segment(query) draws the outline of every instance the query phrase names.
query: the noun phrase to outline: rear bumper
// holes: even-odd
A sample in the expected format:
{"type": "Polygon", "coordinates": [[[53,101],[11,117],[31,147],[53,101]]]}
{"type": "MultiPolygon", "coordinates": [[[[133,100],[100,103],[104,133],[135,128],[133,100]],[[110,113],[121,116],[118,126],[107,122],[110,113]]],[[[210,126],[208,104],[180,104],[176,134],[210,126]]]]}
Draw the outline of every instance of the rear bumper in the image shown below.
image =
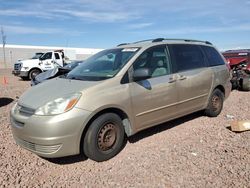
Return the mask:
{"type": "Polygon", "coordinates": [[[225,86],[225,98],[226,100],[229,96],[231,92],[232,88],[232,83],[229,81],[228,81],[225,86]]]}

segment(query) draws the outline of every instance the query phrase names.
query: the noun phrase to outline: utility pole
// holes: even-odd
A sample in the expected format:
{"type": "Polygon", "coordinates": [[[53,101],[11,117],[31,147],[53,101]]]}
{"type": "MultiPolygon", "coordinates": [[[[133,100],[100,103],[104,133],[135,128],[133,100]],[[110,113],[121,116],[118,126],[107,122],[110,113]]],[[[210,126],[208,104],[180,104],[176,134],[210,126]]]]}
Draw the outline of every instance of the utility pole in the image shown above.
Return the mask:
{"type": "Polygon", "coordinates": [[[7,68],[6,60],[5,51],[6,37],[6,35],[5,35],[3,27],[1,27],[2,40],[3,48],[4,62],[5,68],[7,68]]]}

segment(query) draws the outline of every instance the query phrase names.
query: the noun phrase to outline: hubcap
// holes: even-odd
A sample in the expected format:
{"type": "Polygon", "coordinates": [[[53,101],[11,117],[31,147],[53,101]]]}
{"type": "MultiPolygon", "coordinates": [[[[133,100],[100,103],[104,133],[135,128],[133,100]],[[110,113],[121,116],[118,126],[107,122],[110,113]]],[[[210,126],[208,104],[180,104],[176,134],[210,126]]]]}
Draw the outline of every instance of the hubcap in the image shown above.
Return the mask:
{"type": "Polygon", "coordinates": [[[220,100],[219,96],[216,95],[212,97],[212,107],[214,111],[216,111],[220,109],[221,105],[221,98],[220,100]]]}
{"type": "Polygon", "coordinates": [[[105,151],[111,148],[114,144],[116,140],[116,131],[117,133],[115,125],[111,123],[108,123],[103,126],[99,132],[98,137],[98,145],[99,149],[102,149],[100,150],[105,151]]]}
{"type": "Polygon", "coordinates": [[[39,73],[40,72],[34,71],[36,72],[32,72],[31,77],[32,79],[36,77],[39,73]]]}

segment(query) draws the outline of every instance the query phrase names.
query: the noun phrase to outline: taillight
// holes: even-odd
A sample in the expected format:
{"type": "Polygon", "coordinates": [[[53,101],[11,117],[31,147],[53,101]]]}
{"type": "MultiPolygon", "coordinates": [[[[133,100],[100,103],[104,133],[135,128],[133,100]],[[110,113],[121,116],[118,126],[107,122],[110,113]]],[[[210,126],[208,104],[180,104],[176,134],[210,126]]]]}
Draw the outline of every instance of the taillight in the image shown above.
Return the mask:
{"type": "Polygon", "coordinates": [[[231,70],[230,63],[229,59],[226,63],[226,65],[229,71],[231,70]]]}

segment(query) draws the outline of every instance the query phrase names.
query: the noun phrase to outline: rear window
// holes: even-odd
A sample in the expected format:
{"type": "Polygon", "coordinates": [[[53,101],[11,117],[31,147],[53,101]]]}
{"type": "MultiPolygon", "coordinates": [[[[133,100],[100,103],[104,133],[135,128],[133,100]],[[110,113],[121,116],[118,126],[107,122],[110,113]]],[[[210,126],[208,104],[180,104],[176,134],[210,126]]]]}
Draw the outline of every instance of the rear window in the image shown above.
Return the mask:
{"type": "Polygon", "coordinates": [[[223,59],[219,53],[212,47],[206,46],[201,46],[205,53],[208,60],[209,66],[216,66],[225,64],[225,63],[223,59]]]}
{"type": "Polygon", "coordinates": [[[175,64],[177,71],[182,71],[200,68],[205,67],[206,65],[204,61],[204,56],[202,52],[200,47],[197,45],[179,44],[173,44],[169,46],[171,50],[171,51],[173,62],[175,62],[175,64]]]}

